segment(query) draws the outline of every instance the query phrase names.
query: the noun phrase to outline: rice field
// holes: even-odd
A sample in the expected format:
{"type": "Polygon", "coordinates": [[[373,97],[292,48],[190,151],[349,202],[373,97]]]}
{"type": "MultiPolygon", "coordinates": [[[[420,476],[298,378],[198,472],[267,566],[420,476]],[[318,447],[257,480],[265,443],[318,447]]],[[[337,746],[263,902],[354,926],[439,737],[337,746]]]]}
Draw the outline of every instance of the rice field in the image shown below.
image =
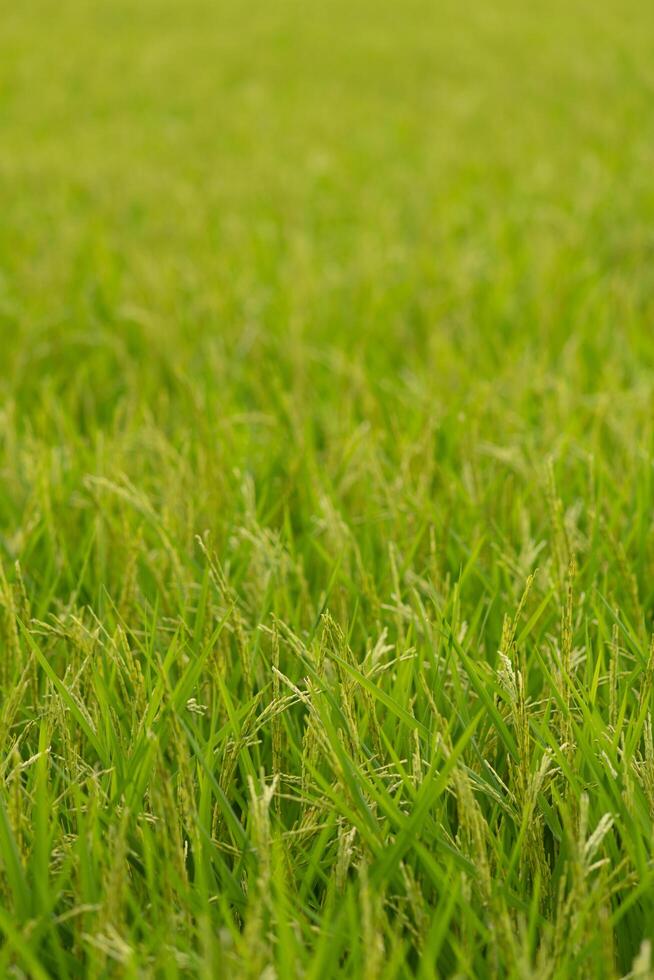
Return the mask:
{"type": "Polygon", "coordinates": [[[654,6],[641,0],[554,0],[546,6],[509,0],[327,0],[322,4],[292,0],[27,0],[1,10],[0,78],[0,977],[303,980],[654,978],[654,6]]]}

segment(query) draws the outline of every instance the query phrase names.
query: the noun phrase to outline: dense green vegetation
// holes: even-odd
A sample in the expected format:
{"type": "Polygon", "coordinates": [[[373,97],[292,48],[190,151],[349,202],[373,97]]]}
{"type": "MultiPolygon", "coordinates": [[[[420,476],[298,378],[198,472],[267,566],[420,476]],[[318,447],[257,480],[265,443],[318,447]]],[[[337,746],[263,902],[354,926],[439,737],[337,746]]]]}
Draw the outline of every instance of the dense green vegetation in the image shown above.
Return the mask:
{"type": "Polygon", "coordinates": [[[510,0],[326,1],[30,0],[3,7],[0,71],[0,969],[2,977],[403,978],[651,978],[654,929],[654,646],[654,6],[641,0],[531,4],[510,0]]]}

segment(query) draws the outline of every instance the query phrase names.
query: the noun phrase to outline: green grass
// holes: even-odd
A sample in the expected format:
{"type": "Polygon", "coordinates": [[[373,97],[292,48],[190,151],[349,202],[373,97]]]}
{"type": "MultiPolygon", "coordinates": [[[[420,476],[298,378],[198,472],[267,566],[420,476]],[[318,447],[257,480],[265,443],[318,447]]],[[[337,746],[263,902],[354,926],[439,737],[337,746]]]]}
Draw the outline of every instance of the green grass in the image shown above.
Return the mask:
{"type": "Polygon", "coordinates": [[[0,976],[167,978],[575,978],[654,977],[654,646],[654,7],[643,0],[520,2],[285,0],[29,0],[3,6],[0,86],[0,976]]]}

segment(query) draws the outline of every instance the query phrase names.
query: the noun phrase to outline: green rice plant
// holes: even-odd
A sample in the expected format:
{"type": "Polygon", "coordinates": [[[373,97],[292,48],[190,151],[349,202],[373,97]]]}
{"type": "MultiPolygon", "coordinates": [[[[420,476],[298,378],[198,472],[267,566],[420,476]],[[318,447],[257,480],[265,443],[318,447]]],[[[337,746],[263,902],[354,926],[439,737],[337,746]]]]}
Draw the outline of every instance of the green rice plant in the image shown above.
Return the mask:
{"type": "Polygon", "coordinates": [[[140,0],[32,0],[3,10],[0,100],[0,977],[59,978],[478,978],[650,978],[654,976],[654,627],[654,383],[653,170],[654,8],[640,0],[554,2],[545,9],[505,0],[328,3],[140,0]]]}

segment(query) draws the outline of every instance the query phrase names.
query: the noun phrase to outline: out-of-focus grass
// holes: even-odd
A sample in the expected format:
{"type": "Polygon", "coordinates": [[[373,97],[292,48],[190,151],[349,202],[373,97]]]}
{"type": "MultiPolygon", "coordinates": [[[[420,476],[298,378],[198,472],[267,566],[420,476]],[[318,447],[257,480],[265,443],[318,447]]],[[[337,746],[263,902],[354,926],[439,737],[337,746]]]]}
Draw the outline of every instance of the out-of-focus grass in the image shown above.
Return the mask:
{"type": "Polygon", "coordinates": [[[652,724],[654,284],[654,8],[641,1],[531,5],[514,2],[307,3],[34,0],[3,10],[0,67],[0,768],[0,976],[608,977],[652,975],[654,763],[652,724]]]}

